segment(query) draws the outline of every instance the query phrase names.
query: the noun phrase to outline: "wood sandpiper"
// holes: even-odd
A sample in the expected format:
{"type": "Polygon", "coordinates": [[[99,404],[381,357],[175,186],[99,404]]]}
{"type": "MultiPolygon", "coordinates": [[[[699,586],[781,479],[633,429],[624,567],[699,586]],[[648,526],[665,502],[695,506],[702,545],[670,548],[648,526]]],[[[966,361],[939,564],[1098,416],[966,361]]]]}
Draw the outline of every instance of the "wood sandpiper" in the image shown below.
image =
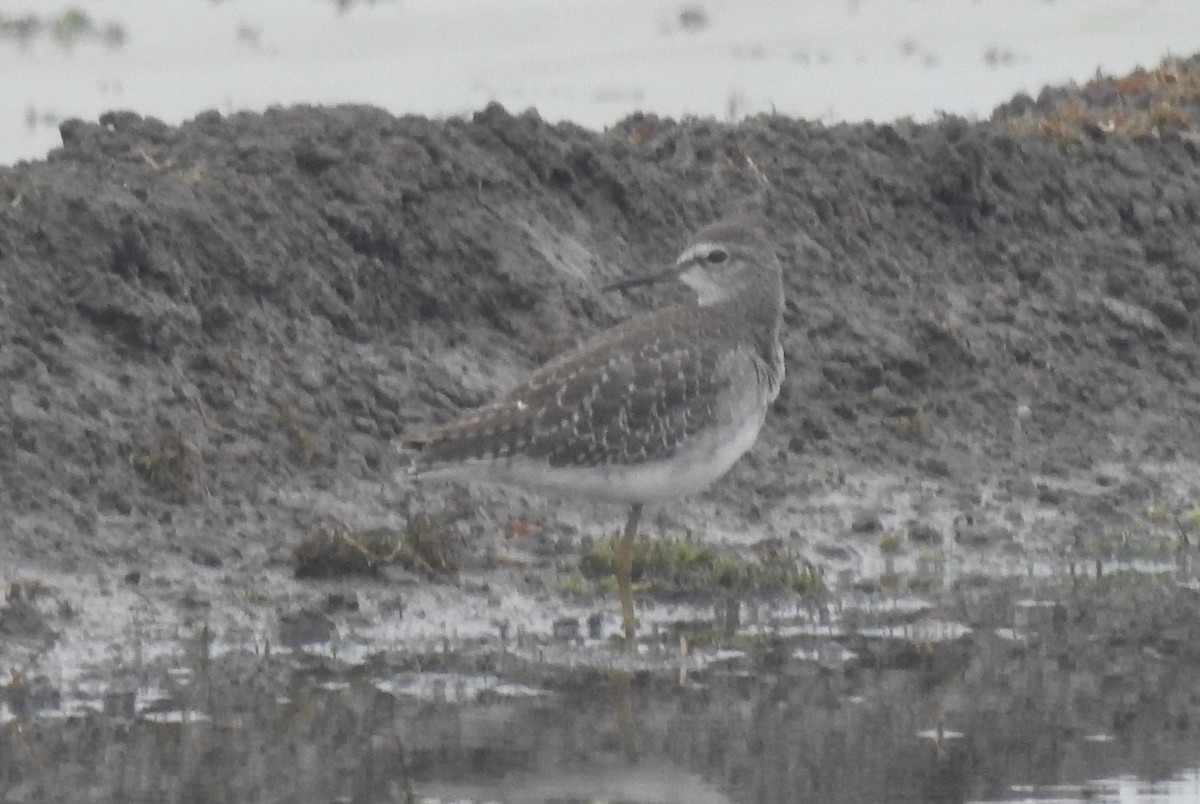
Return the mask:
{"type": "Polygon", "coordinates": [[[599,334],[549,362],[492,402],[437,428],[405,435],[402,442],[419,450],[409,474],[513,485],[558,495],[629,504],[631,509],[616,553],[616,571],[626,645],[633,646],[635,622],[631,583],[634,546],[643,504],[698,492],[723,475],[755,442],[770,404],[777,398],[784,375],[784,358],[780,338],[784,306],[781,264],[764,232],[747,219],[736,217],[712,223],[693,235],[671,267],[611,284],[603,290],[618,290],[677,277],[696,291],[696,301],[639,315],[599,334]]]}

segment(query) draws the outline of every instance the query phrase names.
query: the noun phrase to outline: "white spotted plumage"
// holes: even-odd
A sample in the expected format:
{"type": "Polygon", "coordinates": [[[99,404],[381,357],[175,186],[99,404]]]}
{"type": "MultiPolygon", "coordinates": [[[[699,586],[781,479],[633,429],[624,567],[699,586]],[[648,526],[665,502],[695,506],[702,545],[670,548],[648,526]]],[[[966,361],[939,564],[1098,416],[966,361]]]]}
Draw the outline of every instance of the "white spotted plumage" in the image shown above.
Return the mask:
{"type": "Polygon", "coordinates": [[[784,371],[780,334],[783,308],[781,266],[768,241],[755,226],[737,218],[707,226],[686,246],[670,272],[698,291],[698,302],[666,308],[626,321],[549,362],[491,403],[439,427],[406,436],[404,442],[420,448],[410,471],[418,476],[450,476],[515,485],[572,496],[636,503],[659,500],[700,490],[725,473],[755,441],[769,405],[778,394],[784,371]]]}

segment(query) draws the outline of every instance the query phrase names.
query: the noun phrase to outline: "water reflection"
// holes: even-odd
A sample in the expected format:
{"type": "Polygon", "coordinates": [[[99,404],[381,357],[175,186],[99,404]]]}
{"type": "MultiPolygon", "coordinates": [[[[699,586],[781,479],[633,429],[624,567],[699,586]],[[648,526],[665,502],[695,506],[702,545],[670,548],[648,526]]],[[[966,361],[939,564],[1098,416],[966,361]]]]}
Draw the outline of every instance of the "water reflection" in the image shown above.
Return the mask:
{"type": "MultiPolygon", "coordinates": [[[[1084,784],[1032,786],[1015,785],[1011,797],[1002,801],[1018,801],[1024,804],[1110,804],[1189,804],[1200,800],[1200,771],[1193,769],[1181,774],[1174,778],[1153,782],[1141,780],[1132,776],[1093,780],[1084,784]]],[[[981,800],[971,804],[986,804],[981,800]]]]}
{"type": "Polygon", "coordinates": [[[938,605],[875,606],[844,612],[827,633],[784,625],[772,633],[760,622],[757,636],[738,633],[683,660],[664,647],[631,670],[601,666],[612,657],[606,645],[562,647],[557,660],[496,646],[404,656],[378,654],[349,663],[315,647],[272,653],[222,647],[218,637],[200,651],[193,640],[170,651],[143,651],[164,658],[127,674],[113,668],[106,682],[61,689],[43,677],[12,677],[0,702],[0,786],[9,800],[362,801],[664,802],[1193,801],[1200,795],[1195,749],[1200,712],[1200,598],[1187,586],[1132,573],[1038,590],[1020,583],[963,588],[938,605]]]}

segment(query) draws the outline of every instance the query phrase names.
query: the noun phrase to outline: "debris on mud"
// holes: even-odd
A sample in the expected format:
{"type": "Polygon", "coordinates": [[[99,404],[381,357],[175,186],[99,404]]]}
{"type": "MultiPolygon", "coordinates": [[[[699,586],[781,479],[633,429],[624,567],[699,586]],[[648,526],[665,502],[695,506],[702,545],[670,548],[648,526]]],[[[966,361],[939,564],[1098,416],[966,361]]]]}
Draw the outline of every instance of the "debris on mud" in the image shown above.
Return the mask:
{"type": "Polygon", "coordinates": [[[457,539],[445,525],[429,517],[414,514],[403,530],[378,528],[357,532],[332,517],[323,517],[294,548],[296,578],[327,578],[358,574],[376,574],[383,566],[394,566],[428,576],[452,575],[458,568],[457,552],[459,548],[457,539]]]}

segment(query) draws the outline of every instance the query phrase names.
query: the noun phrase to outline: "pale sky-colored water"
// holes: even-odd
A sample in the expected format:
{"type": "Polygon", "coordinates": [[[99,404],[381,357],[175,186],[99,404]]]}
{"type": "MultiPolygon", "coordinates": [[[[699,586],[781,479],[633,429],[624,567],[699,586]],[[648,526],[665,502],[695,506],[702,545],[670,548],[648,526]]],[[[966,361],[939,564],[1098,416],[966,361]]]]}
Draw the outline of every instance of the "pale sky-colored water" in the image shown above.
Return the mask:
{"type": "MultiPolygon", "coordinates": [[[[98,23],[119,22],[127,33],[119,49],[92,38],[65,48],[44,34],[23,45],[10,38],[0,40],[0,163],[40,156],[60,142],[54,120],[75,116],[92,119],[110,108],[125,108],[176,123],[206,109],[253,110],[280,103],[372,103],[396,113],[461,114],[497,99],[513,112],[536,106],[543,117],[601,128],[634,111],[730,117],[767,110],[830,121],[933,116],[938,110],[980,117],[1019,90],[1034,93],[1043,85],[1157,64],[1168,53],[1184,56],[1200,51],[1200,0],[532,0],[403,0],[359,5],[344,13],[322,0],[232,0],[216,4],[202,0],[77,0],[76,5],[98,23]],[[702,9],[708,23],[687,29],[681,22],[682,9],[702,9]]],[[[54,15],[72,6],[43,0],[0,0],[0,16],[54,15]]]]}

